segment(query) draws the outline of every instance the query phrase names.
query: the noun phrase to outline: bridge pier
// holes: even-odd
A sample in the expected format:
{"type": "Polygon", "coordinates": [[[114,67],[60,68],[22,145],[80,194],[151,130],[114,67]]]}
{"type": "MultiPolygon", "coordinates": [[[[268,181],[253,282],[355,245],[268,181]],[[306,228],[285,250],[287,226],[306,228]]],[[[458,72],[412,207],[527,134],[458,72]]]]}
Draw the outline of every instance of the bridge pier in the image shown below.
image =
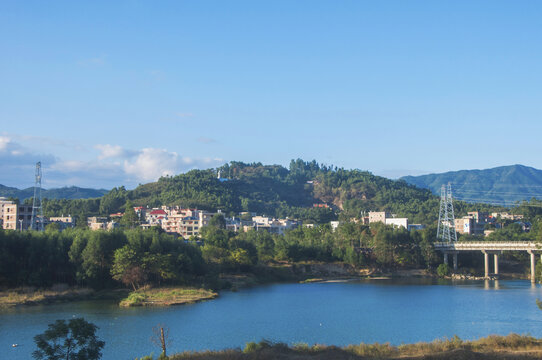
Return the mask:
{"type": "MultiPolygon", "coordinates": [[[[527,251],[530,255],[530,277],[531,283],[535,283],[536,281],[535,275],[536,273],[536,265],[535,252],[531,250],[527,251]]],[[[542,255],[541,253],[541,257],[542,259],[542,255]]]]}
{"type": "Polygon", "coordinates": [[[484,255],[484,276],[485,278],[489,278],[489,255],[493,253],[494,259],[494,275],[497,276],[499,275],[499,256],[501,253],[501,251],[497,251],[481,250],[484,255]]]}
{"type": "Polygon", "coordinates": [[[452,253],[453,269],[455,272],[458,268],[458,252],[456,251],[452,251],[450,252],[445,252],[443,253],[444,257],[444,264],[449,265],[449,260],[448,255],[452,253]]]}
{"type": "Polygon", "coordinates": [[[441,251],[444,255],[444,262],[448,265],[448,255],[453,254],[454,270],[457,270],[457,253],[460,251],[481,251],[484,255],[484,276],[489,279],[489,255],[493,255],[494,259],[494,271],[495,275],[499,276],[499,255],[504,251],[527,251],[530,255],[530,281],[534,284],[536,280],[536,255],[540,254],[541,263],[542,261],[542,250],[537,243],[525,241],[494,242],[476,241],[471,242],[438,242],[434,243],[435,249],[441,251]]]}
{"type": "Polygon", "coordinates": [[[494,255],[494,272],[497,277],[499,274],[499,255],[500,254],[496,253],[494,255]]]}
{"type": "Polygon", "coordinates": [[[482,249],[482,253],[484,254],[484,278],[486,278],[486,280],[489,276],[489,254],[487,251],[483,250],[482,249]]]}

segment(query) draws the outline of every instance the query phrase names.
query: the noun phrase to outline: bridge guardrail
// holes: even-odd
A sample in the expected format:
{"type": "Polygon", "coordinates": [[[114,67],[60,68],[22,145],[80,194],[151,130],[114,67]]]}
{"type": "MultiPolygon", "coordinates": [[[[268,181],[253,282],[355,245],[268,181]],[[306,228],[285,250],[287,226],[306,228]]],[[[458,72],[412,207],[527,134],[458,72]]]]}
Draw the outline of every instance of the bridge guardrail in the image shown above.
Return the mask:
{"type": "Polygon", "coordinates": [[[521,242],[523,241],[501,241],[499,242],[438,242],[434,243],[435,249],[465,250],[511,250],[509,251],[518,250],[518,251],[525,250],[523,251],[532,250],[542,250],[542,243],[529,241],[521,242]]]}

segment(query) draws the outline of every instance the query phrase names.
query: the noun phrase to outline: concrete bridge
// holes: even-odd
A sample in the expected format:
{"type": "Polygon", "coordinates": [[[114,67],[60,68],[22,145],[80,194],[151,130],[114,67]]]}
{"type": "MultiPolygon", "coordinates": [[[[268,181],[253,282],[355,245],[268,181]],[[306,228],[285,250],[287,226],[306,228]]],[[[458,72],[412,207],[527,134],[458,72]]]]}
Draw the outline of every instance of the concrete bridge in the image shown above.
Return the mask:
{"type": "Polygon", "coordinates": [[[452,254],[453,260],[453,269],[457,271],[457,256],[460,251],[481,251],[484,255],[485,278],[489,278],[489,255],[494,255],[494,273],[497,277],[499,273],[499,255],[504,251],[527,251],[530,255],[530,274],[531,282],[535,283],[535,276],[536,254],[540,254],[542,262],[542,245],[534,242],[523,242],[512,241],[508,242],[438,242],[434,243],[435,249],[442,252],[444,255],[444,263],[448,265],[448,256],[452,254]]]}

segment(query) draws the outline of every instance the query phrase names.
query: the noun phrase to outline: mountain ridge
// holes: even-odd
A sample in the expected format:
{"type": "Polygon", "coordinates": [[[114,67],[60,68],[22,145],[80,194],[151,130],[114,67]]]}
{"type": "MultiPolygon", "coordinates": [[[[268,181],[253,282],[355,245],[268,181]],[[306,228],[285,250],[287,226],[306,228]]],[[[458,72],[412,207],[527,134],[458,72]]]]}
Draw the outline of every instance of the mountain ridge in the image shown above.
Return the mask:
{"type": "Polygon", "coordinates": [[[519,164],[485,169],[462,170],[416,176],[406,176],[399,178],[412,185],[430,190],[435,194],[440,194],[440,189],[443,184],[451,183],[454,198],[469,202],[480,202],[498,205],[512,205],[517,202],[534,198],[542,199],[542,170],[519,164]]]}
{"type": "MultiPolygon", "coordinates": [[[[109,190],[101,189],[84,188],[75,186],[66,186],[66,187],[47,189],[42,189],[42,197],[50,199],[69,199],[67,200],[82,199],[97,198],[102,196],[109,192],[109,190]]],[[[13,187],[11,187],[0,184],[0,197],[10,197],[17,198],[23,201],[34,196],[34,187],[30,187],[25,189],[20,189],[13,187]]]]}

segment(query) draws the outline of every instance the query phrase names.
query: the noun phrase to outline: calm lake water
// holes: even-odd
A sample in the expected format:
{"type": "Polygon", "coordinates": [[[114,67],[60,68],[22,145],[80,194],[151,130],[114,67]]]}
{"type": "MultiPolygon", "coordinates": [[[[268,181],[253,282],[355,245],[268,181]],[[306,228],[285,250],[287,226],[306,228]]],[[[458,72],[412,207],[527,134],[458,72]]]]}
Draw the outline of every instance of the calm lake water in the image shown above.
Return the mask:
{"type": "Polygon", "coordinates": [[[103,359],[131,359],[152,353],[159,354],[159,349],[150,342],[152,327],[159,323],[169,326],[172,340],[171,352],[187,350],[217,349],[241,347],[247,342],[265,339],[293,344],[298,342],[343,345],[359,343],[388,342],[396,344],[424,341],[457,335],[463,339],[472,339],[493,334],[505,335],[512,332],[542,337],[542,311],[537,308],[535,300],[542,297],[542,288],[523,280],[511,281],[442,282],[410,279],[406,280],[377,280],[341,283],[279,284],[256,287],[235,292],[223,292],[218,299],[191,305],[165,308],[120,308],[110,302],[83,302],[21,308],[0,312],[0,359],[29,359],[34,348],[33,336],[44,331],[54,320],[81,316],[99,326],[98,337],[106,342],[103,359]],[[15,348],[10,347],[14,343],[20,344],[15,348]]]}

